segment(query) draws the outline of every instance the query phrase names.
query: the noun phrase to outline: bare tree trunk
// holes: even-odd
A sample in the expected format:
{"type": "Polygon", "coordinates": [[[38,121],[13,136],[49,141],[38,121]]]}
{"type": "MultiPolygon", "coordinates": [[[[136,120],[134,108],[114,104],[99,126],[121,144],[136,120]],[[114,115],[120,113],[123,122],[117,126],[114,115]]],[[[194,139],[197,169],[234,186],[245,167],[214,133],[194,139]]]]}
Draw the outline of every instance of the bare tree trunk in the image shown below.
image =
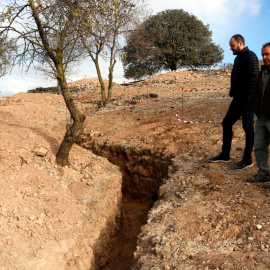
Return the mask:
{"type": "Polygon", "coordinates": [[[97,59],[94,60],[94,61],[96,68],[97,73],[99,82],[100,83],[101,95],[101,107],[107,106],[106,105],[106,101],[105,86],[104,81],[103,81],[100,69],[99,64],[97,59]]]}
{"type": "Polygon", "coordinates": [[[85,119],[85,115],[80,112],[77,107],[69,91],[68,86],[65,79],[64,73],[63,72],[62,76],[58,76],[58,82],[60,86],[62,95],[63,95],[66,105],[71,115],[73,122],[72,124],[67,124],[66,129],[66,133],[56,156],[56,161],[58,165],[64,166],[69,165],[69,161],[68,159],[69,153],[73,145],[81,134],[83,130],[83,126],[85,119]]]}
{"type": "Polygon", "coordinates": [[[57,82],[57,88],[58,94],[61,94],[61,88],[58,81],[57,82]]]}
{"type": "Polygon", "coordinates": [[[69,165],[69,159],[68,161],[69,153],[70,151],[74,143],[75,143],[82,132],[83,130],[83,126],[84,120],[80,121],[79,121],[72,123],[74,124],[67,124],[67,130],[63,140],[56,156],[56,161],[58,165],[63,166],[69,165]]]}
{"type": "Polygon", "coordinates": [[[116,63],[116,52],[114,52],[116,40],[114,36],[113,43],[113,44],[110,50],[110,58],[109,75],[109,83],[108,88],[107,103],[110,103],[111,101],[112,95],[112,91],[113,75],[114,67],[116,63]]]}
{"type": "Polygon", "coordinates": [[[109,79],[108,92],[107,99],[106,103],[110,103],[111,101],[112,95],[112,91],[113,75],[114,66],[116,62],[115,60],[113,64],[113,65],[110,66],[109,71],[109,79]]]}
{"type": "Polygon", "coordinates": [[[173,61],[169,63],[169,67],[171,71],[173,71],[177,70],[177,66],[175,61],[173,61]]]}

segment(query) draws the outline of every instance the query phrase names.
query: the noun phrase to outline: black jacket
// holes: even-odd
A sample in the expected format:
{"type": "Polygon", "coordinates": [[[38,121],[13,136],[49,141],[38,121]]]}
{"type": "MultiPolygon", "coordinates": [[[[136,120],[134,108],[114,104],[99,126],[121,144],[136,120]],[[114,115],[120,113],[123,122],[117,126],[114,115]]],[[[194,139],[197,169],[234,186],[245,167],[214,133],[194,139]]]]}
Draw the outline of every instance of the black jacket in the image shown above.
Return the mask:
{"type": "Polygon", "coordinates": [[[237,99],[244,101],[249,97],[254,97],[255,95],[257,82],[259,71],[258,59],[255,53],[249,50],[248,47],[244,47],[238,54],[235,59],[231,75],[231,81],[230,96],[237,99]]]}
{"type": "Polygon", "coordinates": [[[255,113],[257,116],[258,117],[265,116],[268,118],[270,118],[270,77],[269,77],[266,85],[265,92],[263,98],[262,97],[262,90],[263,80],[263,76],[262,76],[266,67],[264,66],[262,66],[262,68],[259,74],[255,99],[255,113]]]}

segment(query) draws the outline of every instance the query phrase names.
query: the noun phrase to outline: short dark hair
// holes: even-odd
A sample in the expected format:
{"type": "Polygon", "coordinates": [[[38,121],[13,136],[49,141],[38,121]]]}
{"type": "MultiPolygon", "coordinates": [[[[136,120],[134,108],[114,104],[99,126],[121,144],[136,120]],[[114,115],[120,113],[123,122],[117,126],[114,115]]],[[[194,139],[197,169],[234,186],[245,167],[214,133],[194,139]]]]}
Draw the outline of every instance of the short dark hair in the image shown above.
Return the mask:
{"type": "Polygon", "coordinates": [[[242,45],[245,45],[245,40],[243,36],[239,34],[236,34],[231,37],[231,38],[235,39],[235,40],[238,44],[240,41],[244,44],[242,45]]]}
{"type": "Polygon", "coordinates": [[[264,49],[264,48],[269,46],[270,48],[270,42],[266,42],[268,43],[263,44],[262,49],[264,49]]]}

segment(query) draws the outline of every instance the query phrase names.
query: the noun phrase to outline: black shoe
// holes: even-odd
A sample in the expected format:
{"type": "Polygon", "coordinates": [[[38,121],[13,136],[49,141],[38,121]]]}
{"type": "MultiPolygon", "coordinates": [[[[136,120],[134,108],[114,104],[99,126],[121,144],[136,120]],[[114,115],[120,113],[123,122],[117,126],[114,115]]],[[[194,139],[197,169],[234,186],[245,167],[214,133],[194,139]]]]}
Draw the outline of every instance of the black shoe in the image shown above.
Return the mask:
{"type": "Polygon", "coordinates": [[[266,182],[263,184],[263,188],[270,189],[270,181],[266,182]]]}
{"type": "Polygon", "coordinates": [[[247,182],[252,183],[268,182],[270,181],[270,176],[269,174],[264,176],[256,175],[255,175],[247,179],[247,182]]]}
{"type": "Polygon", "coordinates": [[[251,159],[249,159],[243,158],[241,161],[232,166],[232,168],[233,170],[242,169],[253,166],[253,163],[251,159]]]}
{"type": "Polygon", "coordinates": [[[229,156],[225,154],[221,153],[220,154],[216,156],[209,159],[210,162],[230,162],[231,160],[229,156]]]}

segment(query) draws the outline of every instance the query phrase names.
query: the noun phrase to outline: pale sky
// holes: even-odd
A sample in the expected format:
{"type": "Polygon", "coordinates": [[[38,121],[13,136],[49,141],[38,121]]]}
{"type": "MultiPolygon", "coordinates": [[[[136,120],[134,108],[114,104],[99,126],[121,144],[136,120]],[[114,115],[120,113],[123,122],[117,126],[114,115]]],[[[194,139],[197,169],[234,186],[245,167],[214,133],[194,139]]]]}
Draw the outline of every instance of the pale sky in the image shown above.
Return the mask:
{"type": "MultiPolygon", "coordinates": [[[[205,24],[209,24],[209,27],[213,34],[212,37],[215,44],[219,44],[224,51],[224,63],[233,63],[235,56],[233,56],[229,48],[229,40],[232,35],[236,34],[240,34],[244,36],[246,41],[246,45],[257,54],[258,58],[261,59],[261,48],[263,43],[270,42],[269,30],[270,2],[269,0],[236,0],[238,1],[225,0],[145,0],[145,2],[154,14],[167,9],[182,9],[194,15],[205,24]]],[[[43,74],[31,70],[27,75],[16,69],[10,74],[0,78],[0,95],[12,95],[18,92],[24,92],[37,87],[47,87],[55,85],[55,82],[45,78],[43,74]]],[[[96,77],[95,69],[89,62],[85,62],[81,66],[78,73],[73,76],[71,80],[78,80],[87,77],[96,77]]],[[[115,68],[114,76],[116,82],[120,83],[126,80],[123,76],[123,71],[120,59],[115,68]]],[[[107,77],[107,66],[103,64],[102,69],[103,77],[107,77]]],[[[4,3],[5,0],[0,0],[0,3],[4,3]]]]}

